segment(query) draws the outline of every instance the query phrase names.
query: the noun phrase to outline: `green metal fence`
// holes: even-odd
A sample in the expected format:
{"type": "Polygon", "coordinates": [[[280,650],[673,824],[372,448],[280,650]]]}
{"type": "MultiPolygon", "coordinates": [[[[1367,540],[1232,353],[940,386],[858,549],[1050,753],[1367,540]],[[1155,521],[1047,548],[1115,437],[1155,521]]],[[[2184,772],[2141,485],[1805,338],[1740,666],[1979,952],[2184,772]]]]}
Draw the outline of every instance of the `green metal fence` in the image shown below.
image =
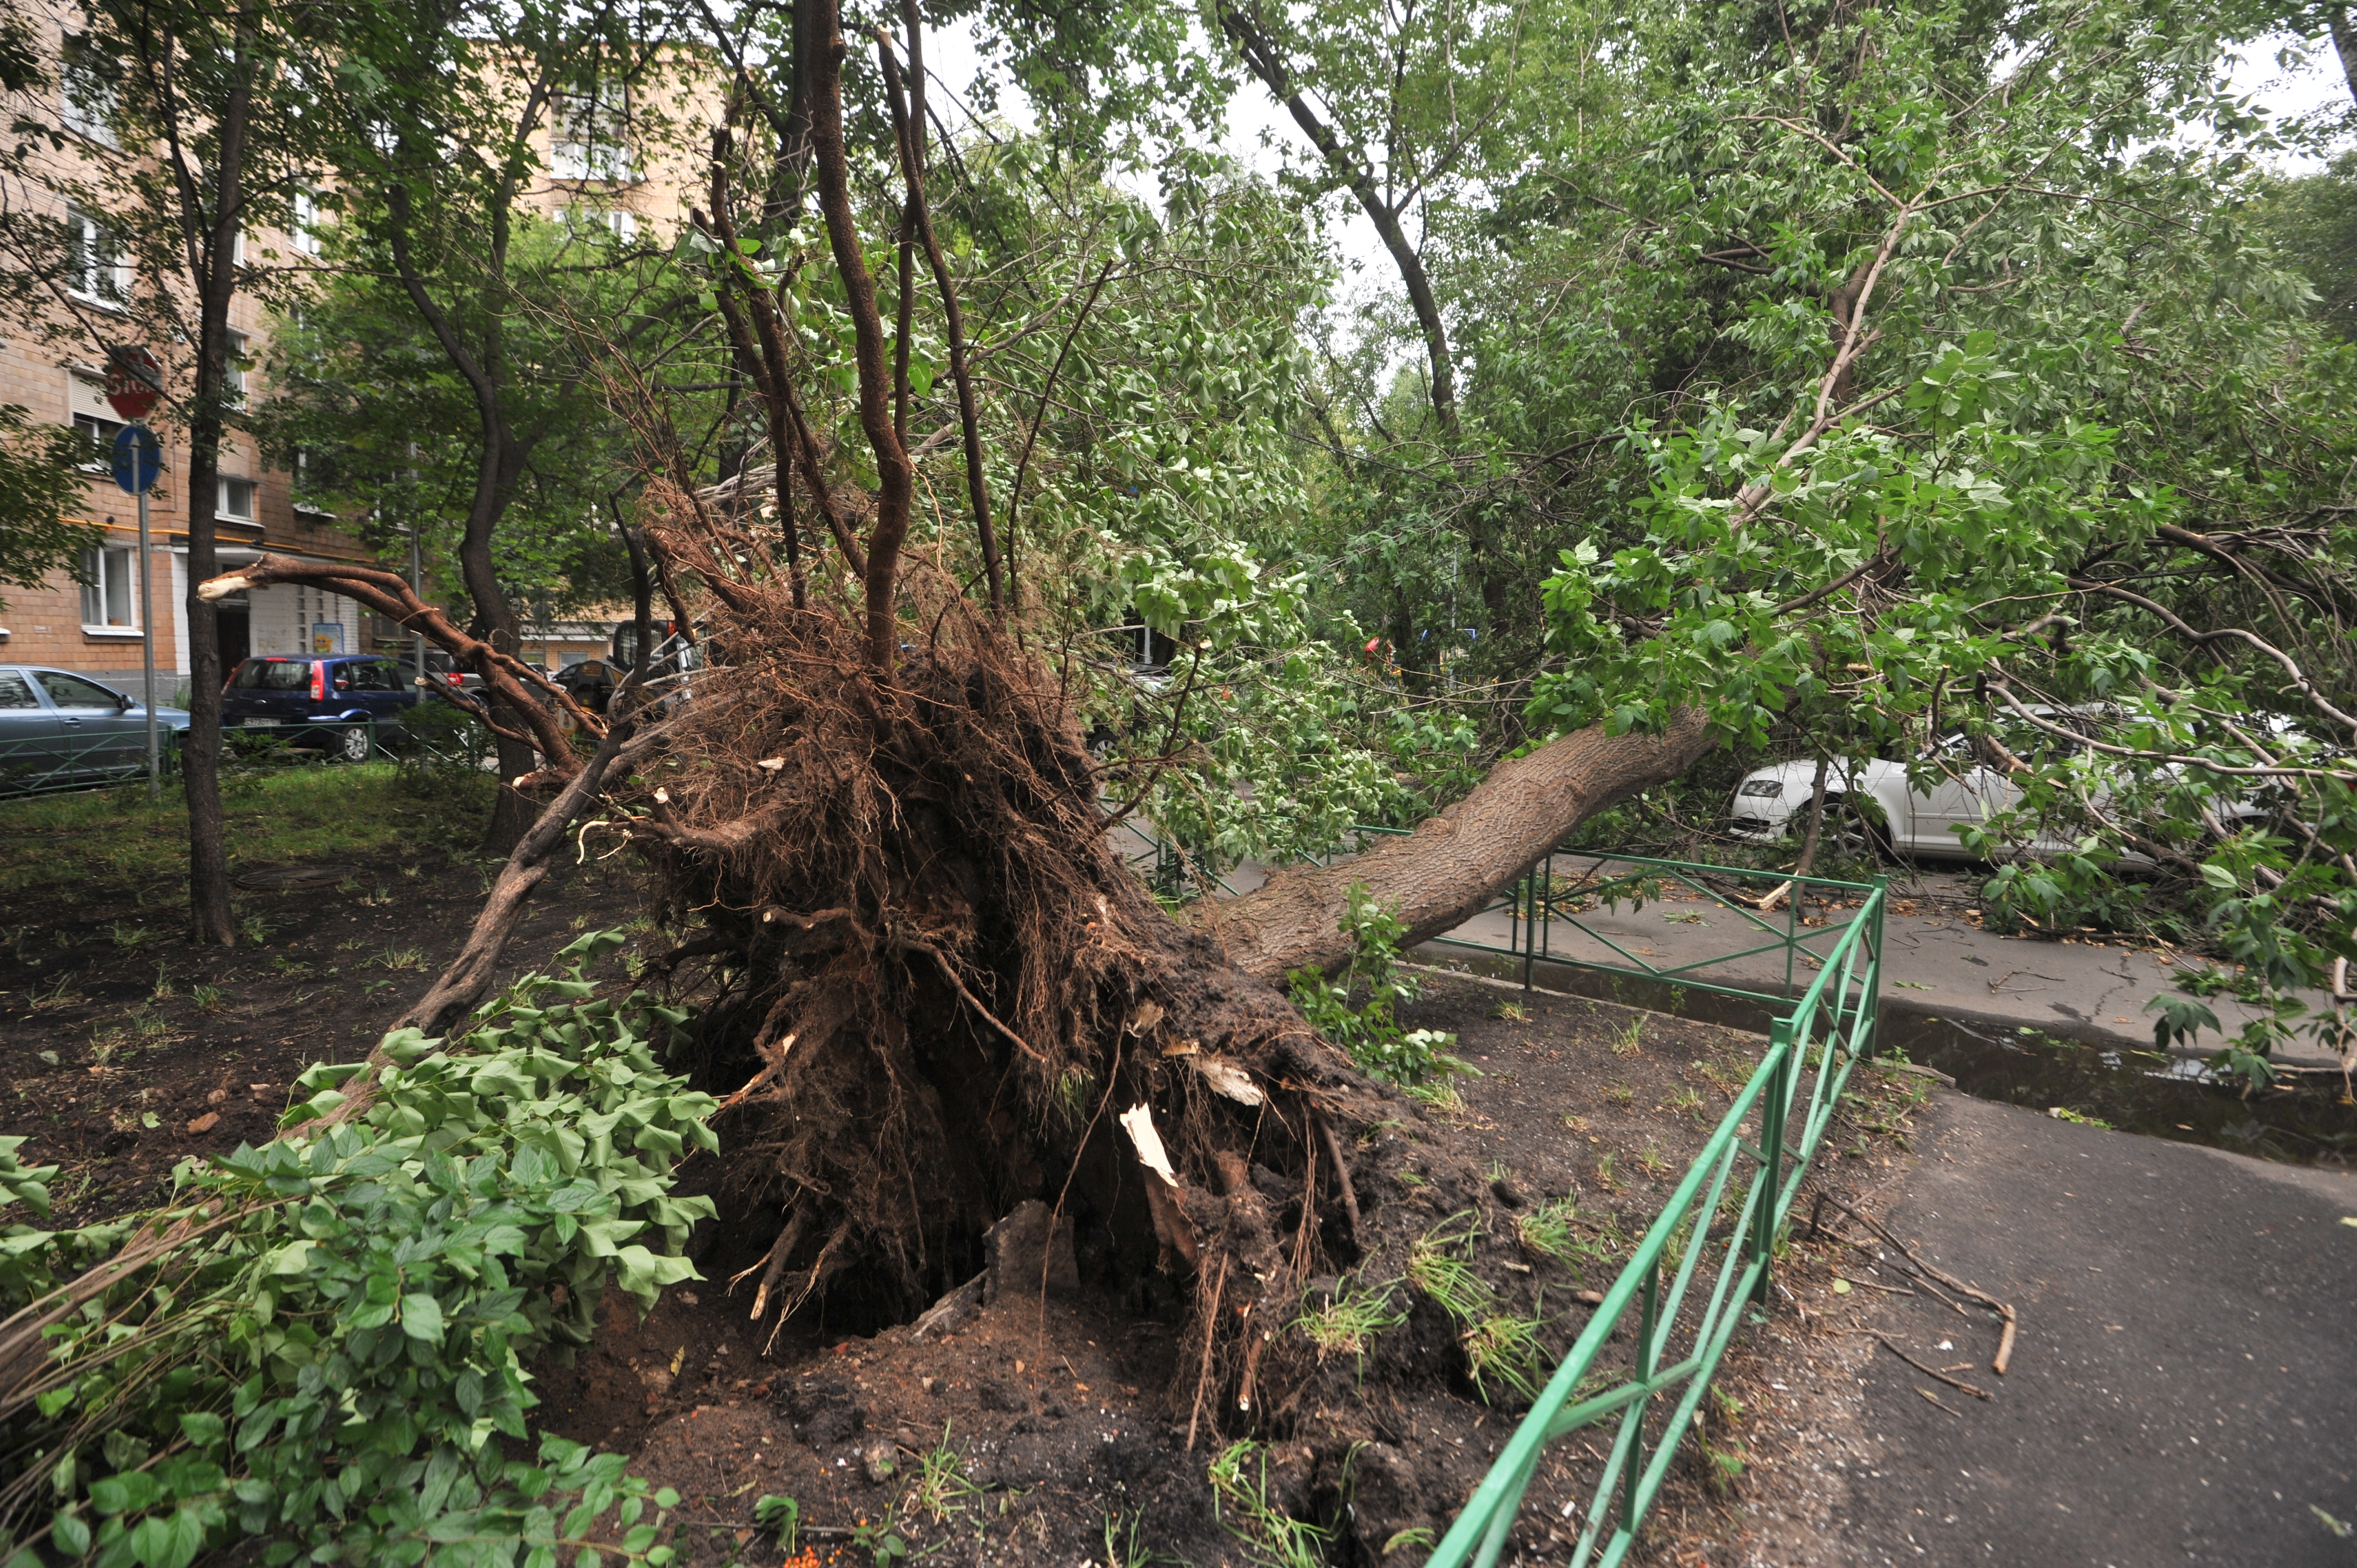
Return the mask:
{"type": "MultiPolygon", "coordinates": [[[[1856,1062],[1872,1051],[1878,991],[1884,885],[1817,882],[1816,886],[1864,894],[1858,908],[1839,927],[1788,929],[1827,938],[1815,975],[1796,1004],[1772,1026],[1769,1049],[1485,1478],[1428,1561],[1427,1568],[1489,1567],[1498,1562],[1532,1477],[1551,1442],[1598,1424],[1613,1422],[1615,1434],[1570,1563],[1609,1568],[1626,1558],[1737,1328],[1768,1299],[1777,1238],[1856,1062]],[[1627,1366],[1598,1367],[1606,1346],[1632,1310],[1637,1322],[1627,1366]],[[1610,1387],[1590,1387],[1603,1374],[1610,1387]]],[[[1705,877],[1781,882],[1775,875],[1612,856],[1720,897],[1705,877]]],[[[1610,942],[1626,965],[1570,959],[1583,967],[1673,979],[1713,961],[1660,970],[1610,942]]],[[[1542,906],[1527,901],[1523,926],[1541,934],[1517,944],[1520,954],[1544,941],[1545,920],[1526,918],[1542,906]]],[[[1791,964],[1807,949],[1767,922],[1753,922],[1781,938],[1791,964]]],[[[1706,989],[1767,1001],[1765,993],[1708,984],[1706,989]]]]}
{"type": "MultiPolygon", "coordinates": [[[[1540,962],[1641,977],[1696,991],[1783,1007],[1808,975],[1820,972],[1849,927],[1845,923],[1804,924],[1804,907],[1812,898],[1835,908],[1863,899],[1882,885],[1711,865],[1613,853],[1557,850],[1483,911],[1509,916],[1509,937],[1505,947],[1448,935],[1434,940],[1430,945],[1488,953],[1519,961],[1526,988],[1540,962]],[[1583,917],[1598,904],[1611,909],[1622,902],[1656,899],[1672,886],[1697,894],[1736,917],[1749,944],[1675,963],[1656,963],[1583,917]],[[1703,973],[1762,953],[1781,956],[1781,988],[1773,991],[1701,978],[1703,973]],[[1577,930],[1614,956],[1600,960],[1555,950],[1554,940],[1558,925],[1577,930]],[[1773,917],[1764,916],[1727,886],[1731,882],[1754,884],[1761,892],[1789,884],[1773,917]],[[1587,867],[1576,875],[1557,871],[1558,861],[1587,867]]],[[[1867,940],[1878,955],[1880,945],[1880,904],[1877,904],[1867,940]]]]}
{"type": "MultiPolygon", "coordinates": [[[[141,778],[145,773],[145,730],[110,730],[0,738],[0,794],[92,787],[141,778]]],[[[178,746],[176,734],[167,729],[159,731],[159,768],[166,778],[177,773],[178,746]]]]}

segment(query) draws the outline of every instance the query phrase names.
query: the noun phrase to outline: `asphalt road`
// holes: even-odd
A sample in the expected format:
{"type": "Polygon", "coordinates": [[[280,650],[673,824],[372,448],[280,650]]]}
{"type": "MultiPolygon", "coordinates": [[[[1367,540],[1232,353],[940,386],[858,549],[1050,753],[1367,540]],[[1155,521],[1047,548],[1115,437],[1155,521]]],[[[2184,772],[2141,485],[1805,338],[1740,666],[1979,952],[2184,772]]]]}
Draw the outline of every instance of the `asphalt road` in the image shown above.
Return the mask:
{"type": "Polygon", "coordinates": [[[1878,1347],[1863,1370],[1862,1434],[1879,1455],[1869,1476],[1850,1475],[1851,1543],[1897,1563],[2104,1568],[2188,1563],[2257,1568],[2349,1568],[2357,1563],[2357,1175],[2265,1164],[2235,1155],[2066,1123],[2038,1113],[1943,1091],[1933,1130],[1908,1174],[1881,1196],[1884,1221],[1935,1266],[2015,1305],[2020,1334],[2008,1377],[1989,1373],[1996,1330],[1985,1313],[1969,1321],[1928,1297],[1882,1297],[1881,1327],[1920,1360],[1994,1392],[1986,1402],[1937,1383],[1878,1347]]]}

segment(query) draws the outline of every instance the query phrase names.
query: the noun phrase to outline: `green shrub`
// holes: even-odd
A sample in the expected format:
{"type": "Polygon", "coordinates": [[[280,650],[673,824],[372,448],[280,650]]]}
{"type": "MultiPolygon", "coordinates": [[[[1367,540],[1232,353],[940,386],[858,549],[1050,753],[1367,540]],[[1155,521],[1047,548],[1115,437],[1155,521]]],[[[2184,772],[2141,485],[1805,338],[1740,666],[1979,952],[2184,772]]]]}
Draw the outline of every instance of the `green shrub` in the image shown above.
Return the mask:
{"type": "Polygon", "coordinates": [[[1340,972],[1332,977],[1307,966],[1286,975],[1291,998],[1321,1036],[1346,1049],[1363,1071],[1404,1086],[1418,1085],[1436,1071],[1467,1071],[1466,1065],[1445,1054],[1456,1036],[1437,1030],[1403,1030],[1394,1018],[1395,1004],[1417,999],[1421,989],[1415,976],[1400,970],[1398,942],[1406,928],[1373,898],[1363,883],[1351,886],[1339,928],[1352,939],[1352,955],[1340,972]],[[1354,1001],[1363,987],[1365,1002],[1354,1001]]]}
{"type": "MultiPolygon", "coordinates": [[[[565,949],[565,978],[528,975],[447,1044],[404,1030],[385,1037],[381,1063],[312,1068],[280,1140],[179,1169],[172,1205],[128,1223],[59,1234],[15,1226],[0,1235],[0,1308],[15,1312],[111,1255],[121,1276],[49,1330],[45,1365],[0,1405],[0,1560],[19,1568],[63,1557],[118,1568],[185,1568],[199,1553],[261,1537],[263,1561],[548,1564],[604,1552],[657,1564],[669,1558],[645,1512],[677,1501],[622,1474],[623,1459],[544,1436],[534,1462],[511,1458],[506,1440],[528,1439],[528,1357],[588,1342],[602,1287],[616,1282],[651,1307],[662,1285],[697,1277],[680,1250],[711,1200],[672,1197],[673,1165],[691,1148],[717,1146],[705,1121],[714,1102],[658,1065],[686,1015],[639,995],[599,1000],[582,970],[624,938],[594,932],[565,949]],[[321,1128],[317,1119],[347,1111],[372,1076],[373,1098],[346,1120],[321,1128]]],[[[9,1150],[0,1150],[5,1186],[38,1214],[48,1198],[9,1150]]]]}

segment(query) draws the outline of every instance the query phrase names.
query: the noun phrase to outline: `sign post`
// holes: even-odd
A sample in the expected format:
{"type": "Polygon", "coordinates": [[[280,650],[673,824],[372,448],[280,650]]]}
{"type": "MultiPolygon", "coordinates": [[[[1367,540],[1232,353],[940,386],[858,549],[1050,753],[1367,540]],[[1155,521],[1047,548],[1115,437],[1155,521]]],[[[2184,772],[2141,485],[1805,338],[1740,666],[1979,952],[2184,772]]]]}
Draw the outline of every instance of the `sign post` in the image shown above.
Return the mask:
{"type": "Polygon", "coordinates": [[[150,800],[161,795],[156,685],[149,493],[162,472],[160,443],[143,422],[161,395],[161,369],[151,353],[138,346],[117,346],[111,350],[107,387],[108,403],[130,424],[115,438],[112,470],[117,486],[138,498],[139,593],[143,649],[145,754],[150,800]]]}

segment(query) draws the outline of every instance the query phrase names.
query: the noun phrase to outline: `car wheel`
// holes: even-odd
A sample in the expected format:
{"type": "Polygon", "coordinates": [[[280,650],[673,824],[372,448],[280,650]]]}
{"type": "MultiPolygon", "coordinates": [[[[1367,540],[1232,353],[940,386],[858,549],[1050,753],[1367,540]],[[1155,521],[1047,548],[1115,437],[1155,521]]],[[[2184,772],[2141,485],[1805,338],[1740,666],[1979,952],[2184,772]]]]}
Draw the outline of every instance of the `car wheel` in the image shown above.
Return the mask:
{"type": "Polygon", "coordinates": [[[353,763],[364,763],[370,759],[373,747],[369,727],[363,725],[350,725],[340,730],[336,739],[336,754],[343,760],[353,763]]]}
{"type": "Polygon", "coordinates": [[[1845,861],[1871,863],[1890,854],[1890,843],[1882,825],[1846,798],[1826,800],[1821,838],[1821,853],[1829,852],[1845,861]]]}

